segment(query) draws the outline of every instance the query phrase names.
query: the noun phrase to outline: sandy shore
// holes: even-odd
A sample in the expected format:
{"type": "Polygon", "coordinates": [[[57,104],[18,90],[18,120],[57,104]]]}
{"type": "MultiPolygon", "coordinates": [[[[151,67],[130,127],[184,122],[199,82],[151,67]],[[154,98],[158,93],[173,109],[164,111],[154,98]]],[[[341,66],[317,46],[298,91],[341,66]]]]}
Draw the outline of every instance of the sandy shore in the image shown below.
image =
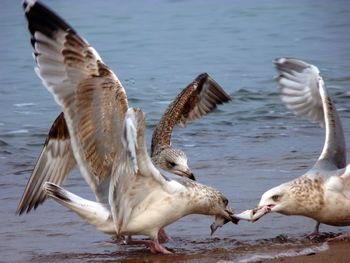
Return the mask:
{"type": "Polygon", "coordinates": [[[254,258],[252,262],[248,257],[241,257],[235,258],[234,254],[237,254],[233,251],[228,251],[224,249],[218,249],[209,251],[206,253],[202,253],[191,255],[186,255],[176,254],[167,256],[149,255],[141,260],[137,259],[122,260],[122,262],[134,263],[147,262],[173,262],[171,263],[179,262],[194,263],[239,262],[246,262],[273,263],[277,262],[292,263],[318,263],[322,262],[333,263],[333,262],[340,263],[350,262],[350,240],[345,240],[341,241],[334,241],[326,243],[329,247],[326,251],[314,252],[300,256],[280,257],[273,259],[264,259],[254,258]]]}
{"type": "Polygon", "coordinates": [[[324,262],[331,263],[335,262],[340,263],[350,262],[350,239],[338,241],[326,242],[326,236],[319,240],[294,239],[283,236],[279,236],[273,239],[263,239],[249,244],[231,240],[224,240],[218,239],[207,241],[210,243],[201,242],[198,247],[194,246],[192,250],[187,242],[182,246],[170,244],[168,248],[172,250],[175,254],[167,255],[151,254],[147,248],[137,246],[133,247],[119,246],[117,250],[109,253],[54,253],[33,258],[28,261],[37,262],[64,262],[68,263],[85,262],[93,263],[102,262],[114,262],[137,263],[153,262],[176,263],[229,263],[234,262],[245,263],[249,262],[270,263],[281,262],[312,263],[324,262]]]}
{"type": "Polygon", "coordinates": [[[292,262],[314,263],[325,262],[330,262],[328,263],[334,262],[341,263],[350,262],[350,240],[346,240],[342,241],[336,241],[328,242],[329,248],[328,250],[316,253],[312,253],[308,255],[292,257],[287,257],[270,260],[266,260],[261,262],[283,262],[287,263],[292,262]]]}

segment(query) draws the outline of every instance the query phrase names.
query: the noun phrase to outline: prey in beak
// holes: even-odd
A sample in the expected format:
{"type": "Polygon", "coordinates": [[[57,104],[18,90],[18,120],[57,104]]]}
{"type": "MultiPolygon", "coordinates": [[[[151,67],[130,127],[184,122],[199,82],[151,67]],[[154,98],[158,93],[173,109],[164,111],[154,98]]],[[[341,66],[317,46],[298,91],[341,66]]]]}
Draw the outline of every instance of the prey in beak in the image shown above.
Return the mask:
{"type": "Polygon", "coordinates": [[[275,205],[270,204],[270,205],[261,206],[253,209],[247,210],[239,214],[233,216],[236,218],[240,220],[244,220],[252,222],[256,222],[258,220],[266,214],[271,212],[272,209],[275,205]]]}
{"type": "Polygon", "coordinates": [[[211,235],[213,235],[218,228],[223,226],[224,225],[229,222],[231,222],[235,224],[238,224],[239,220],[236,216],[235,217],[233,213],[231,210],[227,209],[224,211],[227,212],[228,216],[217,215],[215,216],[215,220],[210,226],[211,231],[211,235]]]}

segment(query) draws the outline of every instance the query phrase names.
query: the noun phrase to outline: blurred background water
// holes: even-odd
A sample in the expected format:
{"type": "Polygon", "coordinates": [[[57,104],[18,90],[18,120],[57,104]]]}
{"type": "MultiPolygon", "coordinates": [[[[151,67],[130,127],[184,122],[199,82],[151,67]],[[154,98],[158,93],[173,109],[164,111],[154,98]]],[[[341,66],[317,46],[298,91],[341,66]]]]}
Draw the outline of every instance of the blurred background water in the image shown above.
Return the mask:
{"type": "MultiPolygon", "coordinates": [[[[190,165],[199,181],[219,189],[229,198],[231,206],[237,211],[254,207],[264,191],[304,173],[314,163],[321,151],[324,139],[324,131],[316,125],[296,117],[285,108],[280,101],[274,80],[275,72],[272,60],[282,56],[301,58],[318,66],[334,99],[343,122],[346,138],[350,136],[350,2],[345,1],[223,1],[89,1],[44,1],[47,5],[57,12],[94,46],[104,60],[116,73],[126,89],[131,106],[140,107],[147,113],[148,138],[164,110],[177,94],[201,72],[207,72],[233,97],[233,101],[220,107],[216,112],[191,124],[185,129],[175,129],[173,143],[187,152],[190,165]]],[[[15,262],[28,261],[97,261],[143,257],[145,249],[141,247],[125,247],[110,243],[111,239],[83,222],[74,214],[50,200],[28,215],[16,216],[15,210],[43,144],[50,125],[61,110],[33,71],[34,64],[27,26],[19,1],[1,0],[0,5],[0,233],[0,260],[15,262]]],[[[221,247],[232,248],[239,245],[252,254],[257,241],[285,234],[301,242],[302,236],[313,229],[314,223],[311,219],[270,214],[254,224],[242,222],[237,226],[227,225],[218,231],[213,238],[209,236],[209,225],[213,219],[202,216],[188,216],[167,228],[173,241],[168,245],[178,253],[195,253],[221,247]]],[[[65,183],[65,187],[76,194],[93,199],[92,193],[76,170],[65,183]]],[[[321,226],[321,231],[349,231],[349,227],[343,228],[321,226]]]]}

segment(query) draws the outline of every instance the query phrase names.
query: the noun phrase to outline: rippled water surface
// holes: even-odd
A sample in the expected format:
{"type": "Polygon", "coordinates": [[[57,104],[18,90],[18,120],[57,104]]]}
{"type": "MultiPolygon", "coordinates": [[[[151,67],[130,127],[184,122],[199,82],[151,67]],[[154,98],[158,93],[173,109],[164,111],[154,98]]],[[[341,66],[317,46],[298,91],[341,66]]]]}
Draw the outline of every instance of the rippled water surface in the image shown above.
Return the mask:
{"type": "MultiPolygon", "coordinates": [[[[131,105],[141,107],[147,114],[149,138],[154,126],[166,107],[179,91],[201,72],[208,72],[233,98],[232,102],[221,107],[216,112],[190,125],[185,129],[176,129],[173,136],[174,144],[185,150],[189,158],[189,163],[199,181],[213,186],[225,193],[234,209],[240,211],[255,206],[263,192],[271,187],[300,175],[315,162],[323,146],[324,134],[321,128],[296,117],[285,109],[279,99],[273,79],[275,73],[272,62],[275,57],[285,56],[302,58],[317,65],[323,74],[327,85],[337,104],[347,138],[350,134],[350,7],[349,1],[136,1],[44,1],[62,16],[97,49],[103,59],[116,73],[124,85],[131,105]]],[[[96,262],[116,260],[164,260],[164,257],[153,257],[144,247],[128,247],[114,244],[109,236],[103,234],[83,222],[74,214],[50,200],[28,215],[16,216],[15,210],[40,151],[50,125],[60,110],[35,74],[26,22],[18,1],[4,0],[0,2],[0,185],[0,261],[79,262],[96,262]]],[[[194,215],[186,217],[167,228],[173,240],[167,246],[183,257],[176,260],[189,260],[196,254],[212,255],[213,262],[217,261],[215,255],[224,251],[226,260],[237,260],[238,256],[248,258],[258,253],[289,250],[297,251],[314,245],[301,237],[312,230],[314,223],[311,219],[270,214],[254,224],[242,222],[238,225],[226,225],[213,236],[208,236],[211,218],[194,215]]],[[[76,170],[65,183],[66,189],[93,200],[92,193],[76,170]]],[[[321,226],[322,231],[342,232],[350,229],[321,226]]]]}

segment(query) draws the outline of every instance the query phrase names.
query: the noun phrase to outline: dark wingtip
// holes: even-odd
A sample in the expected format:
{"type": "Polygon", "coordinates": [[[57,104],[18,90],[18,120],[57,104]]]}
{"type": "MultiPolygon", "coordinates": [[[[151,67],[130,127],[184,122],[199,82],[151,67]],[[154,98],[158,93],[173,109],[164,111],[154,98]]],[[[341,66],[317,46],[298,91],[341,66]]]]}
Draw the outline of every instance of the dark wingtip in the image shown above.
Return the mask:
{"type": "Polygon", "coordinates": [[[19,206],[16,210],[15,215],[21,216],[23,213],[24,212],[23,209],[20,209],[19,206]]]}
{"type": "Polygon", "coordinates": [[[44,185],[44,189],[47,194],[51,196],[53,196],[63,201],[69,202],[71,201],[69,197],[67,195],[64,189],[63,189],[55,184],[48,182],[47,181],[44,185]]]}
{"type": "Polygon", "coordinates": [[[28,26],[30,33],[34,36],[35,31],[39,31],[47,36],[51,37],[53,33],[59,29],[66,31],[70,30],[71,32],[75,33],[71,26],[67,23],[58,15],[43,4],[38,1],[34,0],[24,0],[22,4],[23,10],[24,8],[25,15],[28,21],[28,26]]]}
{"type": "Polygon", "coordinates": [[[195,81],[199,82],[204,79],[204,80],[208,78],[209,76],[209,74],[205,72],[201,73],[195,78],[195,81]]]}
{"type": "Polygon", "coordinates": [[[232,100],[231,96],[228,94],[226,92],[210,75],[206,73],[201,73],[197,78],[201,77],[202,82],[199,82],[199,85],[203,85],[207,80],[212,86],[213,90],[215,93],[220,99],[221,100],[217,102],[217,104],[221,104],[226,103],[232,100]]]}
{"type": "Polygon", "coordinates": [[[23,0],[22,3],[22,8],[26,11],[24,12],[28,12],[29,10],[28,4],[29,5],[33,5],[37,2],[35,1],[23,0]]]}

